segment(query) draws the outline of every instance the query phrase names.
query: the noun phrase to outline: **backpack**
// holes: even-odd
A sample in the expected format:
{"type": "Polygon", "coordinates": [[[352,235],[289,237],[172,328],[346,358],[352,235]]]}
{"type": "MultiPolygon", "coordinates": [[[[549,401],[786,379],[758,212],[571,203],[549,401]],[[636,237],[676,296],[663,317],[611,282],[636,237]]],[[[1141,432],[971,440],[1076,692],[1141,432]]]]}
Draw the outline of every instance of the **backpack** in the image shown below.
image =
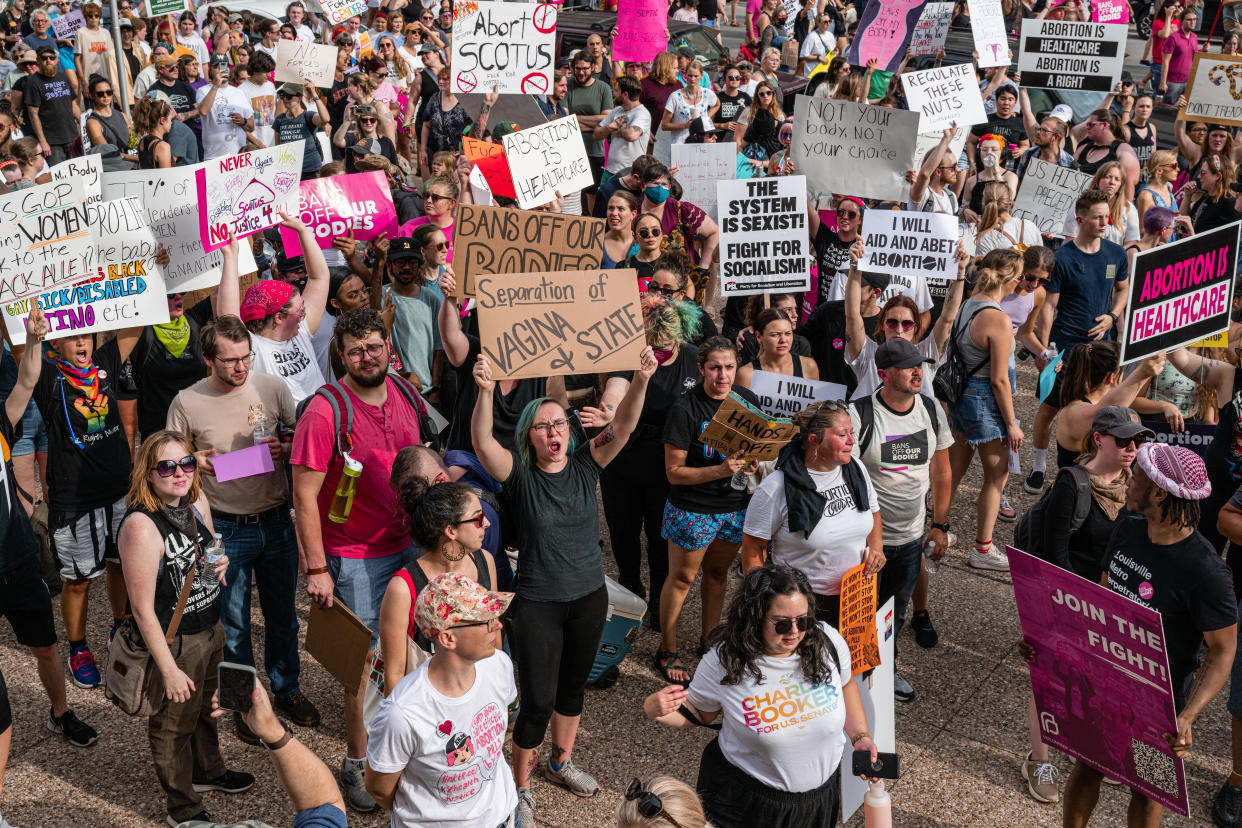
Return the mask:
{"type": "MultiPolygon", "coordinates": [[[[969,379],[990,361],[990,355],[986,356],[972,368],[968,367],[958,341],[962,328],[962,321],[960,316],[954,323],[949,341],[946,345],[944,360],[937,369],[933,382],[933,391],[937,399],[951,405],[957,404],[960,400],[969,379]]],[[[967,330],[975,317],[989,306],[980,306],[964,321],[967,330]]]]}
{"type": "MultiPolygon", "coordinates": [[[[296,414],[299,421],[313,398],[321,396],[327,400],[332,410],[335,429],[337,435],[336,444],[337,451],[343,455],[351,452],[353,448],[351,432],[353,419],[352,400],[340,380],[324,384],[297,406],[296,414]]],[[[430,417],[427,404],[413,384],[398,374],[389,372],[386,379],[397,388],[414,409],[418,419],[420,436],[424,444],[438,450],[442,447],[438,429],[430,417]]]]}
{"type": "MultiPolygon", "coordinates": [[[[859,456],[864,456],[869,447],[874,431],[874,396],[867,395],[851,402],[860,419],[860,427],[858,439],[859,456]]],[[[916,395],[921,401],[931,421],[933,434],[938,433],[940,428],[939,417],[939,405],[928,398],[925,394],[920,393],[916,395]]]]}
{"type": "MultiPolygon", "coordinates": [[[[1044,521],[1050,519],[1046,513],[1052,487],[1049,487],[1040,498],[1019,520],[1015,528],[1013,546],[1018,549],[1043,560],[1049,560],[1048,550],[1044,549],[1042,528],[1044,521]]],[[[1076,502],[1070,522],[1071,534],[1078,531],[1083,525],[1089,515],[1093,501],[1089,473],[1084,467],[1076,464],[1059,470],[1058,477],[1067,473],[1073,477],[1076,488],[1076,502]]]]}

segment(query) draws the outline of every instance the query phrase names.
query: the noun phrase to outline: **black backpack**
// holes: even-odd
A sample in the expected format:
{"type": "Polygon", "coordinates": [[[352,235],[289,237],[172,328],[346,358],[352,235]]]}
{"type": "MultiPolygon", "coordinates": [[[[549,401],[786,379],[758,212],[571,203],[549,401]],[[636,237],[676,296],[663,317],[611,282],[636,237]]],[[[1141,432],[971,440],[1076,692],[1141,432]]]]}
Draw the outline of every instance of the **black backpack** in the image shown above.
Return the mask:
{"type": "MultiPolygon", "coordinates": [[[[1050,486],[1040,498],[1018,521],[1015,528],[1013,544],[1015,548],[1046,561],[1049,560],[1048,550],[1043,548],[1043,522],[1050,519],[1046,514],[1052,488],[1050,486]]],[[[1073,476],[1076,489],[1076,501],[1070,524],[1070,534],[1078,531],[1083,525],[1089,515],[1093,501],[1089,473],[1084,467],[1076,464],[1059,470],[1058,477],[1067,474],[1073,476]]]]}
{"type": "MultiPolygon", "coordinates": [[[[969,379],[990,361],[990,355],[986,356],[977,364],[972,367],[968,366],[958,342],[959,335],[963,329],[960,316],[955,322],[945,350],[944,360],[937,368],[933,383],[933,390],[936,398],[951,405],[958,403],[961,399],[969,379]]],[[[980,306],[965,321],[964,328],[968,330],[971,323],[977,314],[991,306],[980,306]]]]}
{"type": "MultiPolygon", "coordinates": [[[[860,426],[858,438],[859,455],[864,456],[868,449],[874,432],[874,395],[867,395],[851,402],[860,419],[860,426]]],[[[916,394],[927,412],[932,424],[932,431],[934,435],[939,433],[939,404],[929,399],[925,394],[916,394]]]]}

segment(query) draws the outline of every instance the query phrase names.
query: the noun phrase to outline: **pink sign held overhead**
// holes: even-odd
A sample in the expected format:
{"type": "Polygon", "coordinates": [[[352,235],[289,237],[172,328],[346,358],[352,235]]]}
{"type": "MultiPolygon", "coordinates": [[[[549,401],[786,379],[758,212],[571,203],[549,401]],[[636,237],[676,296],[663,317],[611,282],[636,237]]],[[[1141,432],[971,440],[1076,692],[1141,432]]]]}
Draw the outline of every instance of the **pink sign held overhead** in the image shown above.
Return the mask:
{"type": "Polygon", "coordinates": [[[1129,10],[1127,0],[1092,0],[1090,22],[1105,23],[1119,23],[1124,24],[1129,22],[1129,10]]]}
{"type": "Polygon", "coordinates": [[[617,22],[618,33],[613,43],[613,60],[649,63],[660,52],[668,50],[668,4],[659,0],[619,0],[617,22]]]}
{"type": "MultiPolygon", "coordinates": [[[[336,237],[346,237],[352,232],[355,240],[374,240],[383,232],[392,238],[397,228],[397,217],[386,175],[379,171],[367,172],[304,180],[300,184],[297,205],[297,216],[313,231],[320,249],[330,249],[336,237]]],[[[287,255],[295,256],[303,253],[298,235],[282,226],[281,237],[287,255]]]]}
{"type": "Polygon", "coordinates": [[[270,473],[274,471],[274,465],[268,445],[263,444],[220,455],[211,456],[211,460],[217,482],[225,482],[236,479],[270,473]]]}

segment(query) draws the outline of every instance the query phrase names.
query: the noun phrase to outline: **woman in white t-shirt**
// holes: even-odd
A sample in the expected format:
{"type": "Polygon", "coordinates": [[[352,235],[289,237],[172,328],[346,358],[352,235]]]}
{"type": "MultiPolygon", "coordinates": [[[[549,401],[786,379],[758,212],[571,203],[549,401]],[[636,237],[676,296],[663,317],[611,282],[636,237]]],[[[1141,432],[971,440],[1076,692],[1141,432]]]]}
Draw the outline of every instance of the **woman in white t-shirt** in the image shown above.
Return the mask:
{"type": "Polygon", "coordinates": [[[803,828],[807,826],[836,826],[838,819],[837,771],[848,745],[877,757],[857,685],[852,682],[849,646],[835,629],[811,616],[815,596],[805,573],[788,565],[770,565],[754,569],[746,576],[688,689],[672,684],[646,698],[645,715],[671,727],[693,727],[721,721],[721,734],[707,745],[702,755],[696,788],[708,818],[716,828],[803,828]]]}
{"type": "Polygon", "coordinates": [[[1010,249],[1023,254],[1027,247],[1039,245],[1043,242],[1039,227],[1032,221],[1011,216],[1011,211],[1014,199],[1007,184],[999,181],[985,183],[983,190],[983,211],[978,230],[976,249],[977,255],[982,256],[995,249],[1010,249]]]}
{"type": "Polygon", "coordinates": [[[691,62],[683,72],[685,83],[684,87],[671,93],[666,102],[656,139],[654,155],[662,164],[671,165],[671,145],[685,143],[689,134],[689,128],[694,121],[699,121],[705,131],[710,131],[714,128],[710,115],[711,110],[718,105],[718,100],[712,89],[701,87],[702,67],[696,62],[691,62]]]}
{"type": "MultiPolygon", "coordinates": [[[[1128,189],[1127,177],[1123,166],[1120,162],[1110,161],[1100,166],[1096,171],[1087,189],[1099,189],[1109,195],[1110,222],[1102,238],[1123,245],[1140,239],[1140,216],[1135,206],[1126,196],[1128,189]]],[[[1072,210],[1064,224],[1062,234],[1066,239],[1074,239],[1078,231],[1077,217],[1072,210]]]]}

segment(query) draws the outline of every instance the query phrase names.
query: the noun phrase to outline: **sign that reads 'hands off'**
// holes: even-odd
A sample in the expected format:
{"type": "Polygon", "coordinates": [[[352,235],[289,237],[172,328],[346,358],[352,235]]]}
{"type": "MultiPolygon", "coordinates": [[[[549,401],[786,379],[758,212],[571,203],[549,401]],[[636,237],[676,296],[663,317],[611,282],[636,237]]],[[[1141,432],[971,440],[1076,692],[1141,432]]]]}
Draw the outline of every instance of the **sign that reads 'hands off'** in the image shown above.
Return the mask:
{"type": "Polygon", "coordinates": [[[767,178],[719,181],[717,187],[720,215],[721,286],[723,296],[738,296],[780,291],[804,292],[809,289],[809,268],[812,254],[807,228],[806,185],[804,176],[779,176],[767,178]]]}
{"type": "Polygon", "coordinates": [[[498,87],[499,93],[546,94],[551,92],[554,67],[557,6],[550,3],[501,2],[493,0],[467,0],[455,3],[452,44],[451,75],[452,90],[459,93],[489,92],[498,87]]]}

